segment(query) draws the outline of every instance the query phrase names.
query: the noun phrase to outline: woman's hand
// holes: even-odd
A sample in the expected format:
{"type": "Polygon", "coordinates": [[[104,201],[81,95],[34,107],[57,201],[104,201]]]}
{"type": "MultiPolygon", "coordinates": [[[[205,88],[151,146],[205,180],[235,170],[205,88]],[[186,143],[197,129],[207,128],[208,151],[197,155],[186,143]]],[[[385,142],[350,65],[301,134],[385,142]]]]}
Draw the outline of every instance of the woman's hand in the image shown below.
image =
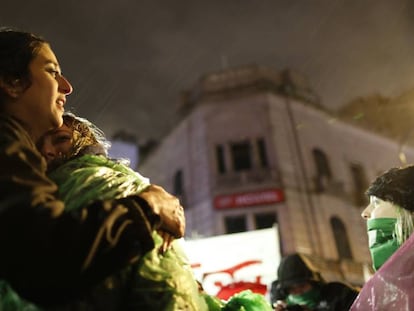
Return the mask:
{"type": "Polygon", "coordinates": [[[159,230],[157,232],[161,237],[163,240],[163,242],[159,250],[159,252],[163,254],[164,253],[169,249],[171,248],[172,243],[175,239],[176,238],[169,233],[165,231],[159,230]]]}
{"type": "Polygon", "coordinates": [[[178,198],[172,195],[159,186],[152,184],[143,191],[140,195],[149,205],[152,209],[155,214],[159,215],[161,221],[160,225],[158,229],[169,233],[176,238],[180,238],[184,236],[185,230],[185,219],[183,207],[181,205],[178,198]]]}

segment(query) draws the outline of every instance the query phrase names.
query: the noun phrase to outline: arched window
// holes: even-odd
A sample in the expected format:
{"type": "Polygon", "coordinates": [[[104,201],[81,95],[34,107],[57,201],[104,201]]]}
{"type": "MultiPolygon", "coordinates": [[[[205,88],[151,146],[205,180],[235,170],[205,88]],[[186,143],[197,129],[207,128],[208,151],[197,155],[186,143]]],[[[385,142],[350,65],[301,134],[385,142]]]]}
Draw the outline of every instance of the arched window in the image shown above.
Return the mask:
{"type": "Polygon", "coordinates": [[[351,163],[350,168],[353,181],[354,185],[354,201],[357,206],[363,206],[367,204],[368,203],[367,198],[365,194],[365,191],[368,187],[369,183],[365,173],[365,171],[362,165],[355,163],[351,163]]]}
{"type": "Polygon", "coordinates": [[[335,241],[338,254],[339,258],[342,259],[351,259],[353,258],[350,246],[347,232],[345,227],[342,221],[337,217],[332,217],[330,221],[335,241]]]}
{"type": "Polygon", "coordinates": [[[316,168],[315,185],[316,191],[319,192],[325,190],[327,182],[330,181],[332,176],[330,167],[328,159],[325,153],[316,147],[314,150],[313,148],[313,156],[316,168]]]}

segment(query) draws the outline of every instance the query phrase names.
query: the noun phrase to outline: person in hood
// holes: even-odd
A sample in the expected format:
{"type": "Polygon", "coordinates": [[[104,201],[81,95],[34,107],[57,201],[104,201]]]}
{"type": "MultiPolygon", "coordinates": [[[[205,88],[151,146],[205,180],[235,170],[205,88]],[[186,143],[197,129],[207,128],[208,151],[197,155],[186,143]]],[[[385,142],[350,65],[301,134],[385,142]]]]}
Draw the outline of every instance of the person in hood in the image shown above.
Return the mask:
{"type": "Polygon", "coordinates": [[[369,245],[373,266],[376,271],[363,287],[360,294],[350,310],[414,310],[414,295],[412,289],[414,285],[414,251],[414,240],[413,236],[414,226],[414,165],[404,167],[398,168],[392,168],[382,174],[373,181],[366,192],[370,199],[370,203],[364,210],[361,215],[367,222],[367,228],[369,240],[369,245]]]}
{"type": "Polygon", "coordinates": [[[298,310],[337,311],[348,310],[359,293],[356,289],[339,282],[325,282],[321,276],[320,273],[311,269],[309,262],[305,256],[297,253],[282,258],[277,273],[278,279],[272,283],[271,292],[271,300],[275,310],[279,311],[288,310],[298,310]]]}

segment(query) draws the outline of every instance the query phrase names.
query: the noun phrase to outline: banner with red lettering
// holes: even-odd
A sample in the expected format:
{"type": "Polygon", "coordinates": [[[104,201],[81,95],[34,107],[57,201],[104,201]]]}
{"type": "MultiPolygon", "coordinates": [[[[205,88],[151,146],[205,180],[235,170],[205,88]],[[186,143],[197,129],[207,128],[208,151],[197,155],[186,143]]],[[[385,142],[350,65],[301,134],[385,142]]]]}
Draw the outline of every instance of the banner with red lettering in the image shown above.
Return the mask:
{"type": "Polygon", "coordinates": [[[215,295],[224,300],[236,293],[246,289],[250,289],[254,292],[260,293],[268,296],[271,282],[276,279],[277,268],[281,257],[279,246],[279,238],[277,232],[277,227],[267,229],[257,230],[240,233],[217,236],[193,240],[187,240],[183,242],[183,247],[188,256],[196,277],[202,284],[207,293],[215,295]]]}
{"type": "Polygon", "coordinates": [[[259,190],[247,192],[230,194],[220,195],[215,197],[214,202],[214,207],[217,209],[231,208],[238,207],[254,206],[259,205],[264,205],[282,202],[284,201],[284,192],[280,189],[267,189],[263,190],[259,190]]]}

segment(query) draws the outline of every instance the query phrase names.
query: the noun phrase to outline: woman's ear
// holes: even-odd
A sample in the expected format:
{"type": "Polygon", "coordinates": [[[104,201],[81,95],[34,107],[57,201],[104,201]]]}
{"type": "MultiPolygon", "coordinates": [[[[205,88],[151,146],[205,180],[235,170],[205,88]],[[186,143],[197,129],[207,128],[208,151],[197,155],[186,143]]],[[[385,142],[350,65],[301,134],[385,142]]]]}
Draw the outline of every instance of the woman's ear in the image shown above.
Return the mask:
{"type": "Polygon", "coordinates": [[[18,98],[23,91],[24,88],[20,79],[13,79],[9,81],[10,80],[4,79],[0,79],[0,88],[10,97],[15,99],[18,98]]]}

